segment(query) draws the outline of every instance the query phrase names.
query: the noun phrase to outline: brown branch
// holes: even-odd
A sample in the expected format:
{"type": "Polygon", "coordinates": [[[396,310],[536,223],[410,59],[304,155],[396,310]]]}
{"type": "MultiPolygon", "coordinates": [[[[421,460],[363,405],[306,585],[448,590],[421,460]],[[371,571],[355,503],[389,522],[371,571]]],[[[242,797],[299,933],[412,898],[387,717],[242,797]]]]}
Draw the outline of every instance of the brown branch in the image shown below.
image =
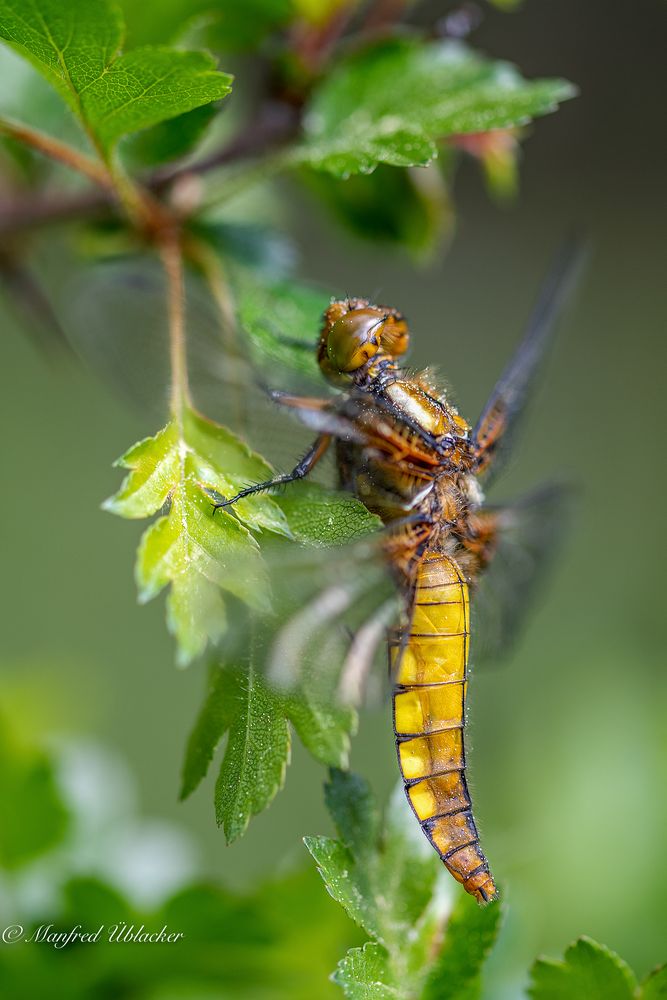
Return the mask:
{"type": "Polygon", "coordinates": [[[190,164],[172,165],[156,169],[144,182],[146,187],[155,192],[159,192],[184,175],[191,174],[201,175],[241,160],[253,158],[266,153],[284,144],[297,135],[300,125],[300,118],[296,109],[285,103],[270,101],[260,109],[257,117],[241,132],[225,146],[203,158],[190,164]]]}
{"type": "Polygon", "coordinates": [[[109,173],[103,164],[72,147],[44,133],[6,118],[0,118],[0,134],[11,138],[35,150],[45,156],[64,164],[82,174],[90,180],[108,190],[113,190],[113,182],[109,173]]]}
{"type": "Polygon", "coordinates": [[[170,403],[172,415],[179,425],[182,436],[183,413],[185,408],[190,405],[190,397],[187,362],[187,350],[185,330],[185,302],[183,260],[179,234],[175,229],[170,232],[164,231],[158,248],[167,281],[171,382],[171,399],[170,403]]]}
{"type": "MultiPolygon", "coordinates": [[[[206,157],[193,163],[159,168],[144,178],[143,188],[159,195],[182,177],[192,174],[202,175],[221,167],[247,159],[255,158],[286,143],[298,133],[300,121],[296,110],[282,103],[271,102],[265,106],[258,118],[227,145],[206,157]]],[[[115,199],[110,191],[98,190],[86,190],[75,194],[55,193],[43,196],[24,195],[0,202],[0,236],[6,236],[47,225],[103,216],[115,208],[115,199]]]]}

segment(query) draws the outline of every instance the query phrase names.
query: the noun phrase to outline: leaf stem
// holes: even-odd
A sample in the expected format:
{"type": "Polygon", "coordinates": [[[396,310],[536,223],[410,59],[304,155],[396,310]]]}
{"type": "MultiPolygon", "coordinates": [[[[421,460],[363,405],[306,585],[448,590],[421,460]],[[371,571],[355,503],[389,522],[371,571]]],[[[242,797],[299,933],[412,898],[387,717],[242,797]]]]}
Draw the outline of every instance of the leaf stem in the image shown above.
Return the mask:
{"type": "Polygon", "coordinates": [[[173,416],[178,425],[182,438],[184,410],[191,405],[187,365],[187,349],[185,333],[183,258],[178,232],[173,230],[164,233],[158,247],[167,280],[168,292],[168,312],[171,376],[171,392],[170,407],[173,416]]]}
{"type": "Polygon", "coordinates": [[[43,155],[66,165],[80,173],[107,190],[113,190],[114,184],[110,173],[102,163],[90,157],[71,146],[56,139],[40,131],[3,117],[0,121],[0,134],[11,138],[38,151],[43,155]]]}

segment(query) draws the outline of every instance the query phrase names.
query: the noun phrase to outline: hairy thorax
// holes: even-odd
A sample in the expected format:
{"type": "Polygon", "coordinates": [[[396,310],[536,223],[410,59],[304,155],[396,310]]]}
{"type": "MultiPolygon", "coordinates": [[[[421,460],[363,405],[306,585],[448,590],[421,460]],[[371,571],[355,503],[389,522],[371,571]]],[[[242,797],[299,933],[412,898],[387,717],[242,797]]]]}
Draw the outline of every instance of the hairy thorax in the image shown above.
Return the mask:
{"type": "Polygon", "coordinates": [[[407,379],[394,368],[379,363],[359,392],[348,399],[343,408],[364,431],[364,444],[344,440],[338,444],[338,461],[343,485],[354,492],[367,506],[387,523],[410,518],[413,523],[433,521],[433,536],[458,525],[476,496],[473,471],[474,461],[470,440],[470,428],[456,410],[431,394],[430,387],[419,378],[407,379]]]}

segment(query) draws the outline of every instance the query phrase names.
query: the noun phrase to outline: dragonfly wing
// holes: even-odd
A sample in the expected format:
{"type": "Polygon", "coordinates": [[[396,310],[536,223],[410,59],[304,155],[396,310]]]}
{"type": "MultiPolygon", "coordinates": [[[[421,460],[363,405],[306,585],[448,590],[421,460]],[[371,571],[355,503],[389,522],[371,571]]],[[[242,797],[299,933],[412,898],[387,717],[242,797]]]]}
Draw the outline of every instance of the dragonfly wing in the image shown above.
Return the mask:
{"type": "Polygon", "coordinates": [[[398,615],[400,600],[383,555],[379,533],[363,540],[339,546],[302,547],[276,537],[261,543],[271,591],[272,614],[254,614],[246,609],[238,616],[223,648],[224,657],[234,657],[253,633],[255,648],[260,651],[260,665],[274,687],[287,691],[300,687],[322,704],[357,703],[367,694],[367,681],[370,671],[386,642],[387,629],[398,615]]]}
{"type": "Polygon", "coordinates": [[[481,513],[482,518],[487,516],[495,531],[493,554],[489,564],[472,587],[471,605],[472,611],[472,661],[474,665],[503,663],[513,650],[527,615],[538,599],[554,557],[562,541],[572,503],[572,487],[562,484],[548,484],[505,507],[485,508],[481,513]]]}
{"type": "MultiPolygon", "coordinates": [[[[188,275],[186,301],[189,378],[196,406],[214,420],[231,427],[278,466],[288,465],[294,453],[307,441],[305,430],[302,442],[292,417],[268,398],[266,387],[306,393],[315,390],[322,396],[327,390],[317,372],[312,340],[303,349],[291,348],[288,332],[272,328],[272,340],[254,344],[224,321],[203,282],[195,275],[188,275]],[[313,379],[306,377],[307,366],[287,365],[294,353],[312,358],[313,379]],[[265,355],[259,349],[267,342],[265,355]],[[284,332],[286,343],[279,341],[284,332]]],[[[164,416],[170,377],[165,286],[162,269],[153,261],[124,258],[91,264],[57,292],[58,313],[74,350],[118,392],[136,408],[154,414],[156,421],[164,416]]]]}
{"type": "Polygon", "coordinates": [[[521,342],[495,387],[475,427],[474,436],[478,457],[480,474],[486,477],[486,483],[500,472],[508,455],[514,435],[531,393],[532,386],[548,351],[559,316],[572,291],[583,261],[583,248],[571,240],[562,247],[543,286],[521,342]]]}

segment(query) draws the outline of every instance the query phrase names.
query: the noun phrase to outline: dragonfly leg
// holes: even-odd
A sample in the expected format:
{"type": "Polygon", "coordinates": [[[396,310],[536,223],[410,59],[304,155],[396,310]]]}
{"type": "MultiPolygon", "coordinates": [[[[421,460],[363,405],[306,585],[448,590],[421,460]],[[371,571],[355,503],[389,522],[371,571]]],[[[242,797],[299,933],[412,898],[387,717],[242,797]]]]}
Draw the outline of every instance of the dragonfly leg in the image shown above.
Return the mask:
{"type": "Polygon", "coordinates": [[[326,452],[331,440],[331,435],[325,434],[320,434],[306,454],[289,473],[283,474],[265,482],[250,486],[242,490],[232,498],[213,504],[214,514],[217,509],[231,506],[239,500],[254,494],[301,479],[308,475],[313,468],[326,452]]]}

